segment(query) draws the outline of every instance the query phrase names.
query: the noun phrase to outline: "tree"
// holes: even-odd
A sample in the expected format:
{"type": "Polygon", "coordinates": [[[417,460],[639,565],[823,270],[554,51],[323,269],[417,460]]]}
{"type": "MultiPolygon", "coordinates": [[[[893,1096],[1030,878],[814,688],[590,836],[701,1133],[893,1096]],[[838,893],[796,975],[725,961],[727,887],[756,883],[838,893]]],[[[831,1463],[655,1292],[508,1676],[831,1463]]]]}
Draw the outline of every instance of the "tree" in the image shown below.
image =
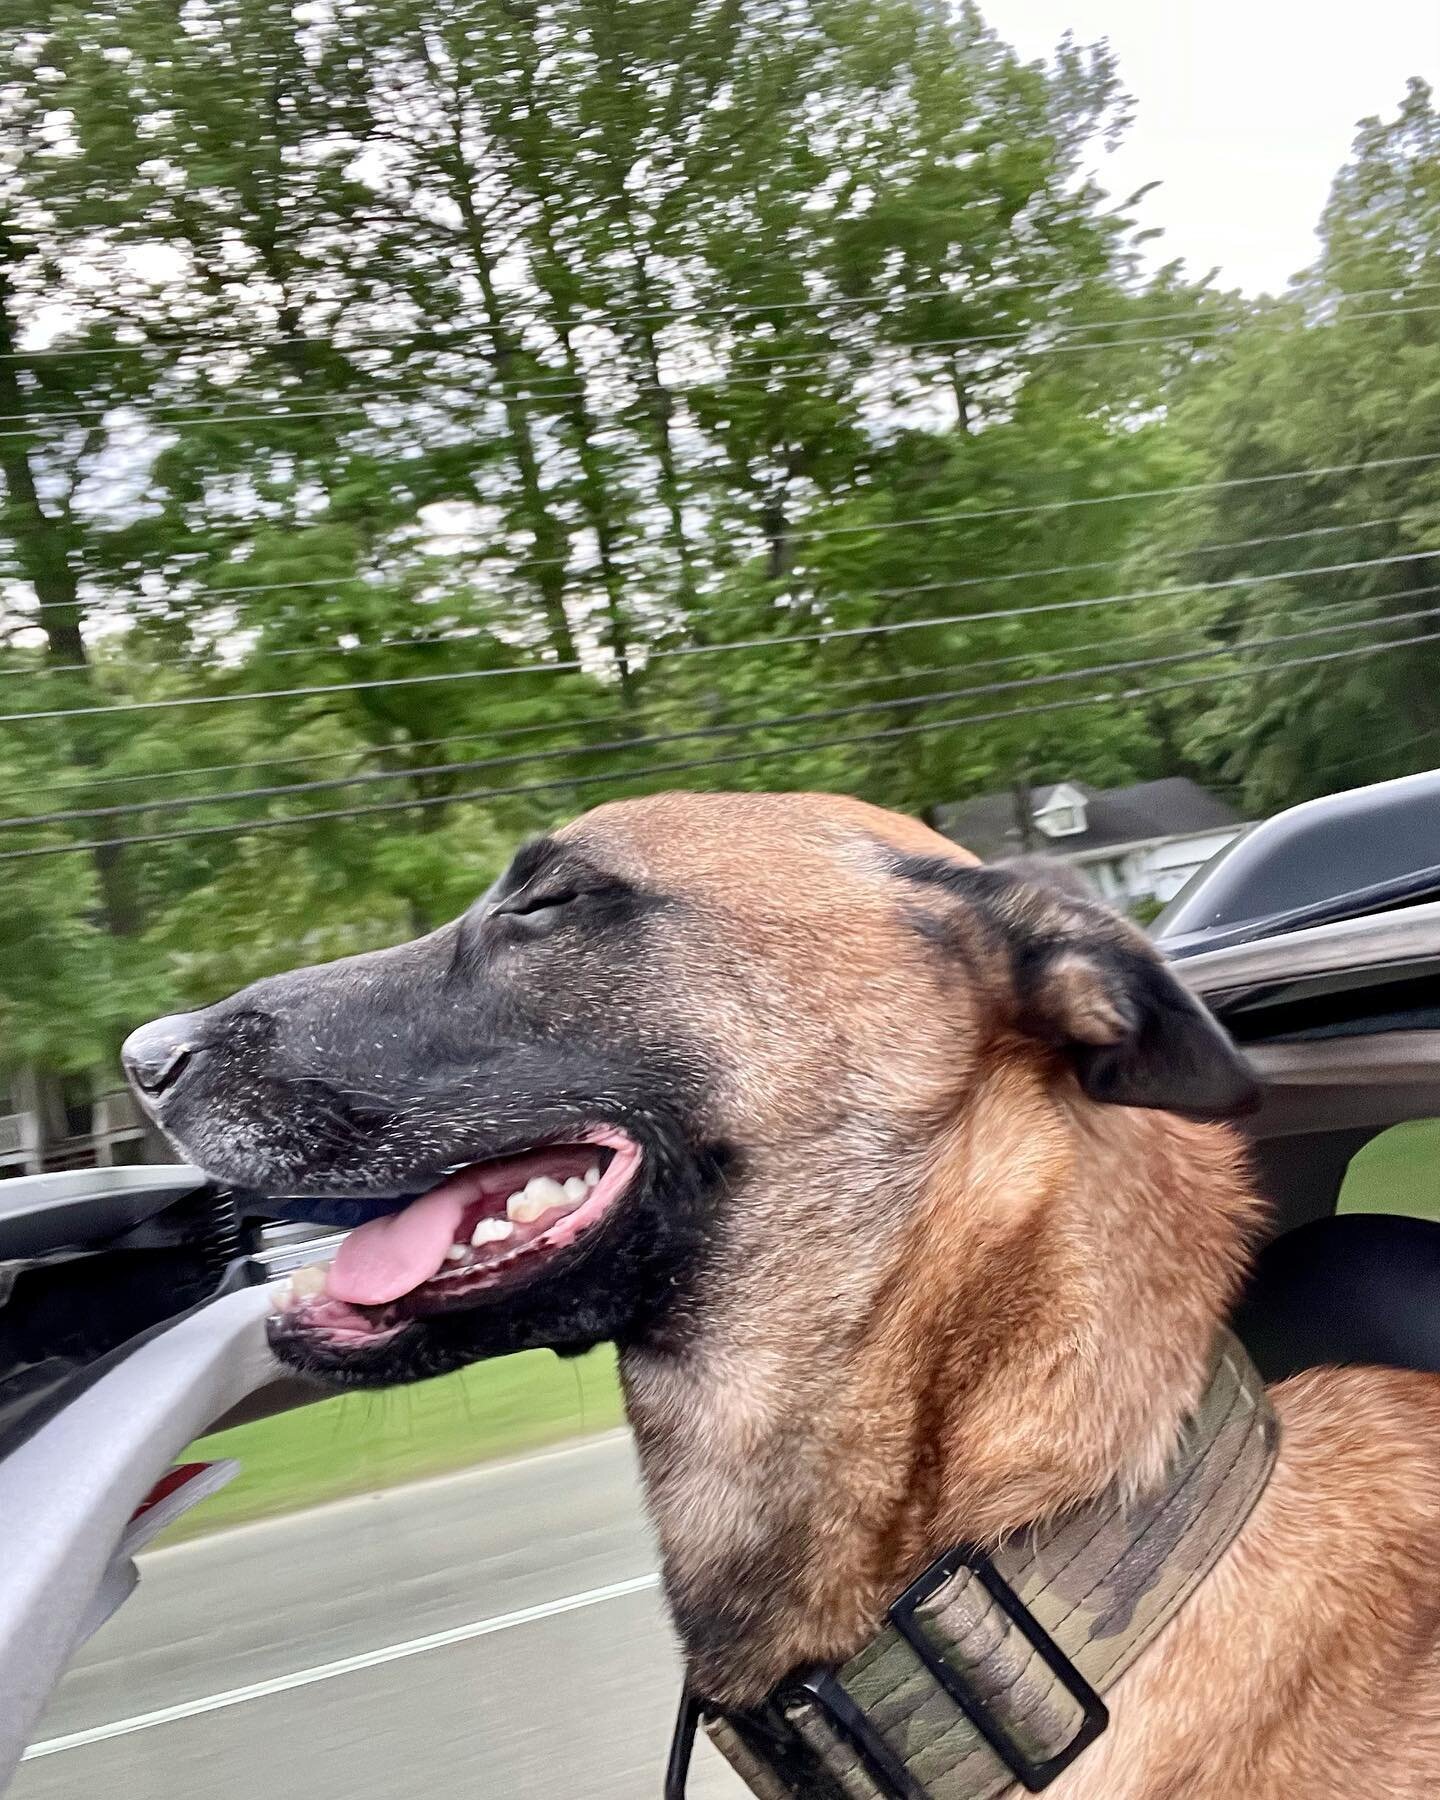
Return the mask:
{"type": "MultiPolygon", "coordinates": [[[[1048,67],[1019,60],[967,5],[948,14],[918,0],[702,0],[447,0],[183,0],[60,0],[40,27],[0,27],[11,70],[0,105],[10,156],[0,189],[5,391],[19,437],[0,439],[7,636],[0,673],[31,717],[0,724],[0,767],[14,775],[0,847],[88,846],[85,882],[50,878],[70,860],[12,863],[85,947],[104,936],[117,978],[187,999],[302,957],[333,954],[435,923],[483,883],[508,843],[588,800],[665,783],[844,786],[912,807],[1033,772],[1119,778],[1159,767],[1154,725],[1073,672],[1104,656],[1104,596],[1126,580],[1144,509],[1112,496],[1165,482],[1188,458],[1163,421],[1231,303],[1173,271],[1142,280],[1128,217],[1082,171],[1126,115],[1107,56],[1066,44],[1048,67]]],[[[0,1009],[30,1005],[22,954],[0,965],[0,1009]]]]}
{"type": "Polygon", "coordinates": [[[1432,758],[1440,736],[1436,643],[1404,641],[1435,632],[1440,591],[1440,429],[1434,405],[1440,382],[1440,123],[1429,88],[1416,81],[1394,120],[1362,123],[1352,159],[1337,178],[1322,221],[1320,258],[1282,301],[1257,309],[1235,334],[1229,357],[1181,391],[1167,427],[1196,481],[1234,484],[1180,501],[1159,517],[1150,566],[1177,582],[1245,584],[1178,594],[1176,603],[1229,658],[1215,667],[1257,671],[1253,677],[1175,704],[1171,725],[1184,752],[1207,777],[1235,785],[1257,812],[1351,783],[1402,774],[1432,758]],[[1298,658],[1371,649],[1378,653],[1302,665],[1298,658]],[[1289,638],[1257,652],[1244,647],[1289,638]]]}

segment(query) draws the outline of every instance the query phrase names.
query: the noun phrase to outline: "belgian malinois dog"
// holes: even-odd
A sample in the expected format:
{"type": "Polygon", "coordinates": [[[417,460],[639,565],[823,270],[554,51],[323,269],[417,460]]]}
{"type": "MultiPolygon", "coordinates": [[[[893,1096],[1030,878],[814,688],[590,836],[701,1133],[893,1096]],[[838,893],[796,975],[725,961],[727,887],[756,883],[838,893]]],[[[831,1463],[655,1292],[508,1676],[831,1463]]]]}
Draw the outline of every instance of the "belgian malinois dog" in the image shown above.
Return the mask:
{"type": "MultiPolygon", "coordinates": [[[[613,1339],[663,1557],[665,1587],[695,1692],[722,1706],[751,1707],[797,1665],[841,1663],[871,1636],[896,1593],[952,1542],[996,1543],[1120,1483],[1141,1489],[1163,1468],[1238,1286],[1260,1211],[1229,1116],[1251,1103],[1252,1077],[1227,1040],[1132,927],[1096,904],[974,860],[916,822],[840,797],[666,795],[608,805],[522,850],[492,889],[458,920],[399,948],[267,979],[208,1009],[145,1027],[126,1046],[131,1077],[173,1142],[219,1179],[276,1194],[375,1197],[377,1213],[272,1324],[283,1360],[337,1385],[403,1383],[528,1346],[570,1353],[613,1339]]],[[[1310,1371],[1272,1390],[1282,1437],[1270,1483],[1215,1569],[1110,1695],[1112,1726],[1050,1789],[1058,1800],[1418,1800],[1440,1794],[1440,1381],[1414,1372],[1354,1368],[1310,1371]]]]}

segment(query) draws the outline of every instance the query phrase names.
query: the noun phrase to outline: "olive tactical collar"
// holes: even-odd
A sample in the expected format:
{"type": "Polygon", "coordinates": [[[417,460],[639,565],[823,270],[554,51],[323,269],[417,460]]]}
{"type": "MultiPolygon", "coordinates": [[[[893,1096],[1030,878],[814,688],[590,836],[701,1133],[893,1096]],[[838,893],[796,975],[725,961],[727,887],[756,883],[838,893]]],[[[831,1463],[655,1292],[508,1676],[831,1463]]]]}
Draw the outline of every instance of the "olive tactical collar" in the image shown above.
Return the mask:
{"type": "Polygon", "coordinates": [[[1186,1422],[1160,1484],[1129,1500],[1115,1489],[1037,1529],[1017,1534],[990,1554],[959,1547],[937,1561],[893,1604],[879,1633],[840,1669],[801,1672],[781,1683],[760,1707],[727,1713],[689,1695],[683,1700],[666,1782],[666,1800],[683,1800],[691,1746],[700,1724],[759,1800],[991,1800],[1015,1787],[1041,1792],[1107,1728],[1109,1716],[1102,1697],[1171,1620],[1235,1538],[1269,1478],[1279,1431],[1260,1376],[1236,1339],[1221,1333],[1203,1398],[1186,1422]]]}

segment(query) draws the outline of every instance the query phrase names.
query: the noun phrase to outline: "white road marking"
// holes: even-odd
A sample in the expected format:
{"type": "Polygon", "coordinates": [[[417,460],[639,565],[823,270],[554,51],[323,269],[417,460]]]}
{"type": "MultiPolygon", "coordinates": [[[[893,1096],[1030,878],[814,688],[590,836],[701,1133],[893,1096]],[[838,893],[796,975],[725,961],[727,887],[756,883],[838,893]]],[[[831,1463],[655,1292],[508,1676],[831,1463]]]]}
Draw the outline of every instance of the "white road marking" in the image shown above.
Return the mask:
{"type": "Polygon", "coordinates": [[[273,1695],[600,1604],[658,1587],[659,1574],[650,1573],[326,1663],[211,1695],[35,1743],[24,1752],[21,1761],[59,1753],[273,1695]]]}

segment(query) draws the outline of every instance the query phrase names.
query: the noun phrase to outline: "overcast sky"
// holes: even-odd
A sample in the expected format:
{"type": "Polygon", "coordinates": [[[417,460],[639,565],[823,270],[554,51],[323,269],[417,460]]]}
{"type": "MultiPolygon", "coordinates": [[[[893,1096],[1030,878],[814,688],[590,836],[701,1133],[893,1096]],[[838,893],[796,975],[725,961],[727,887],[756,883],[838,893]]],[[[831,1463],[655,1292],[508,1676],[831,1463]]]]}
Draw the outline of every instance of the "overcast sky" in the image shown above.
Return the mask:
{"type": "Polygon", "coordinates": [[[1163,0],[982,0],[982,11],[999,33],[1027,55],[1044,55],[1068,28],[1083,42],[1108,37],[1138,114],[1125,146],[1101,165],[1107,187],[1120,196],[1153,179],[1165,184],[1146,204],[1144,223],[1165,229],[1160,256],[1182,255],[1196,275],[1218,264],[1224,284],[1273,291],[1313,258],[1315,228],[1332,176],[1349,152],[1356,120],[1371,114],[1393,115],[1409,75],[1421,75],[1440,88],[1440,0],[1163,0]]]}

